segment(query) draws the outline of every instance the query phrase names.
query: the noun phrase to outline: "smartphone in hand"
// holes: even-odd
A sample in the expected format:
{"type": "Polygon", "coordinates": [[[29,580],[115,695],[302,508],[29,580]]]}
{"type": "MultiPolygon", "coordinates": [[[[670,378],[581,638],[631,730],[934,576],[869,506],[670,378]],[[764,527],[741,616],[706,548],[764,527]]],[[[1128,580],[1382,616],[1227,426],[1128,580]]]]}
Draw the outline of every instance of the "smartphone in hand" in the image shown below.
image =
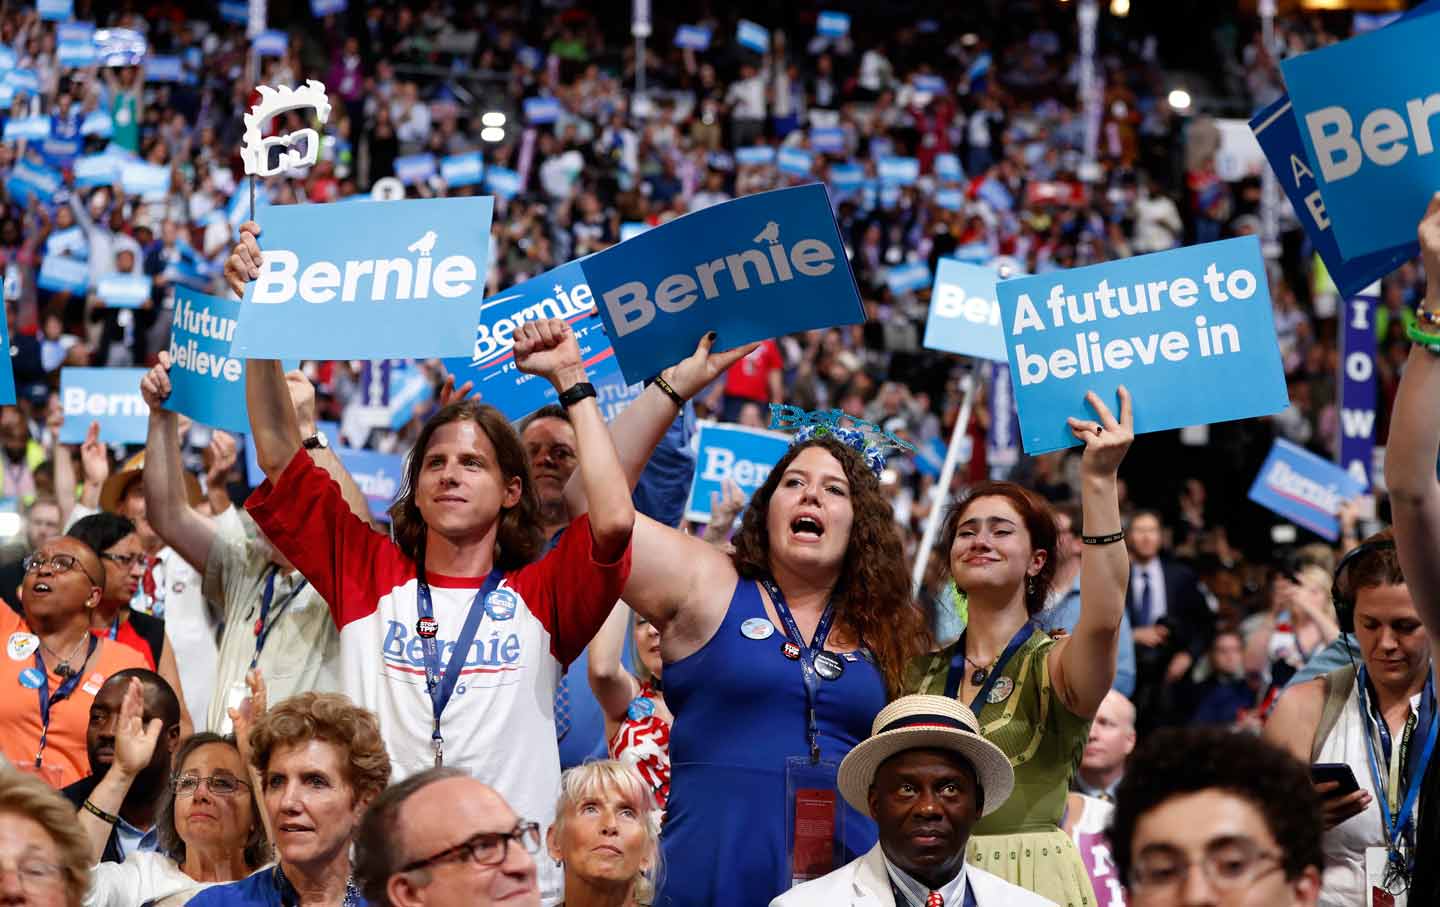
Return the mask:
{"type": "Polygon", "coordinates": [[[1339,787],[1324,794],[1327,799],[1346,796],[1360,789],[1352,768],[1346,763],[1316,763],[1311,765],[1310,772],[1312,783],[1319,784],[1330,782],[1339,782],[1339,787]]]}

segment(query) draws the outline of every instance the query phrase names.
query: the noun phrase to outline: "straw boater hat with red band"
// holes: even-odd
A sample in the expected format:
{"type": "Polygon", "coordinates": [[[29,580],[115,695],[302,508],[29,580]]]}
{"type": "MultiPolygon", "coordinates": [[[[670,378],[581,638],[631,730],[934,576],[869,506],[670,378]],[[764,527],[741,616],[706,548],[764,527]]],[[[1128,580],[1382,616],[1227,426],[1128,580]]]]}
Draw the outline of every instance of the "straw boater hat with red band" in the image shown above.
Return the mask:
{"type": "Polygon", "coordinates": [[[894,755],[913,749],[940,749],[953,751],[964,757],[974,768],[983,797],[983,816],[993,813],[1005,803],[1014,788],[1014,773],[1008,758],[999,747],[980,736],[976,719],[970,709],[949,697],[917,694],[903,697],[887,705],[874,719],[871,736],[854,747],[841,763],[838,773],[838,787],[847,802],[859,812],[869,815],[869,791],[879,766],[894,755]]]}
{"type": "MultiPolygon", "coordinates": [[[[142,479],[145,460],[145,452],[141,451],[126,461],[118,472],[109,476],[102,486],[100,497],[100,510],[116,513],[131,484],[142,479]]],[[[184,471],[183,477],[189,504],[193,507],[199,505],[205,498],[197,480],[189,471],[184,471]]]]}

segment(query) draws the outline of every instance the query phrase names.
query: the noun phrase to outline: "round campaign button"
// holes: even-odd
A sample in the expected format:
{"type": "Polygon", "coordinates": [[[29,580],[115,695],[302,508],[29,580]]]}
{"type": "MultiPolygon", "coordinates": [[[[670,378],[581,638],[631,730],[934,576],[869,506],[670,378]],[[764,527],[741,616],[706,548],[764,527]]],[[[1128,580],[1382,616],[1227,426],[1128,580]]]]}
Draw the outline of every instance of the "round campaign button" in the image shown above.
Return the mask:
{"type": "Polygon", "coordinates": [[[814,659],[814,666],[816,671],[823,679],[832,681],[837,679],[844,673],[845,665],[841,658],[835,653],[828,651],[820,651],[814,659]]]}
{"type": "Polygon", "coordinates": [[[744,636],[753,640],[763,640],[771,636],[775,631],[774,625],[767,618],[752,618],[744,621],[741,625],[741,631],[744,636]]]}
{"type": "Polygon", "coordinates": [[[1002,675],[997,679],[985,698],[988,704],[999,704],[1005,701],[1013,692],[1015,688],[1014,680],[1009,677],[1002,675]]]}
{"type": "Polygon", "coordinates": [[[422,617],[417,621],[416,628],[416,634],[422,638],[429,639],[436,637],[438,631],[438,623],[434,618],[428,617],[422,617]]]}
{"type": "Polygon", "coordinates": [[[39,644],[39,638],[34,634],[22,631],[13,633],[8,638],[6,650],[8,657],[13,660],[20,661],[29,659],[35,652],[39,644]]]}
{"type": "Polygon", "coordinates": [[[44,675],[37,667],[29,667],[19,673],[19,682],[21,686],[30,689],[38,689],[45,681],[44,675]]]}
{"type": "Polygon", "coordinates": [[[786,641],[781,648],[782,653],[787,659],[796,660],[800,659],[801,650],[798,645],[790,641],[786,641]]]}
{"type": "Polygon", "coordinates": [[[485,613],[493,620],[502,621],[511,619],[515,614],[518,604],[518,597],[515,592],[507,588],[497,588],[486,597],[484,604],[485,613]]]}
{"type": "Polygon", "coordinates": [[[639,721],[654,714],[656,707],[652,699],[643,696],[633,699],[627,709],[627,717],[632,721],[639,721]]]}

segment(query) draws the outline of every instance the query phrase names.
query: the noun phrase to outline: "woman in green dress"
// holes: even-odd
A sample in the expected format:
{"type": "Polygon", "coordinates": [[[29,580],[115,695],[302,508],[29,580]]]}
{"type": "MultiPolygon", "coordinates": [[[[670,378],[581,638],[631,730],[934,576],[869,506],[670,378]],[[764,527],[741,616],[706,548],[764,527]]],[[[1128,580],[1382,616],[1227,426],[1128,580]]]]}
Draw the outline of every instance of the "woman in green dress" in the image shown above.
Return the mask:
{"type": "Polygon", "coordinates": [[[1056,568],[1057,529],[1050,507],[1034,493],[1014,483],[988,482],[977,486],[949,512],[943,534],[954,582],[968,600],[968,628],[953,645],[913,662],[906,686],[909,691],[955,696],[978,716],[982,734],[1007,753],[1016,774],[1016,787],[1004,807],[979,821],[970,840],[970,862],[1066,907],[1095,907],[1097,902],[1080,856],[1071,839],[1059,828],[1071,776],[1080,761],[1094,714],[1110,688],[1116,669],[1116,647],[1130,569],[1118,507],[1116,471],[1134,437],[1130,395],[1121,387],[1119,420],[1094,392],[1085,397],[1099,420],[1068,419],[1069,428],[1084,444],[1081,467],[1083,514],[1080,618],[1073,634],[1055,640],[1031,621],[1044,606],[1056,568]]]}

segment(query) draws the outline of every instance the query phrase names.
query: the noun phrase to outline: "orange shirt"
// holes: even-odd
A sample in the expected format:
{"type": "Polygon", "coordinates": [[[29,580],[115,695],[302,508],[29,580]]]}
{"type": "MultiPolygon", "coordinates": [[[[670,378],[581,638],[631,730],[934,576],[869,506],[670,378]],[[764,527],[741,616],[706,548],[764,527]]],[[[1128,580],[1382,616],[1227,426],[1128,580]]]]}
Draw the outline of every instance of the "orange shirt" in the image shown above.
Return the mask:
{"type": "MultiPolygon", "coordinates": [[[[107,677],[123,669],[147,667],[145,658],[133,648],[108,640],[102,640],[85,666],[82,680],[65,699],[55,702],[54,695],[63,682],[48,663],[48,686],[51,697],[50,725],[38,775],[58,789],[90,775],[86,743],[90,707],[107,677]]],[[[7,608],[0,609],[0,639],[5,639],[5,656],[0,659],[0,751],[18,769],[34,772],[42,727],[38,689],[22,684],[22,672],[36,667],[35,653],[38,643],[21,616],[7,608]]]]}

